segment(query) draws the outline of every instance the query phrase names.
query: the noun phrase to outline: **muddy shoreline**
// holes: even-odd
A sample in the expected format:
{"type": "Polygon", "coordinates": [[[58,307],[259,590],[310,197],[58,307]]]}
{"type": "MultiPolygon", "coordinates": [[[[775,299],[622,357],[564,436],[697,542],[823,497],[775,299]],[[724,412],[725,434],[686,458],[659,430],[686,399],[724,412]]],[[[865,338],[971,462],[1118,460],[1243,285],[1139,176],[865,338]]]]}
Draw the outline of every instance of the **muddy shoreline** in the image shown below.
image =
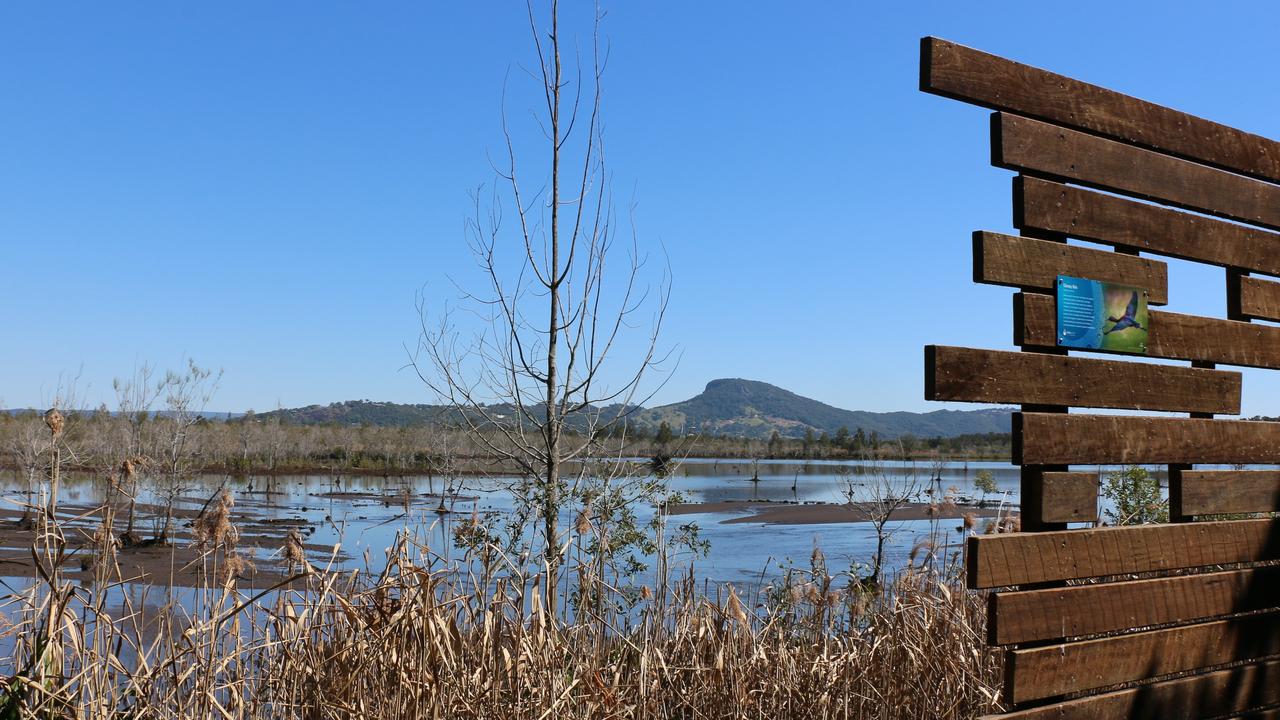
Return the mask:
{"type": "MultiPolygon", "coordinates": [[[[165,507],[149,503],[137,503],[134,528],[137,539],[132,545],[121,542],[127,529],[127,505],[117,504],[114,510],[113,534],[117,542],[105,581],[143,583],[159,587],[220,587],[227,579],[225,552],[195,546],[192,529],[208,498],[186,496],[178,498],[180,506],[174,508],[169,543],[159,543],[156,538],[165,507]]],[[[276,502],[274,493],[238,493],[229,519],[238,533],[237,556],[250,561],[235,572],[236,585],[242,589],[261,589],[275,586],[301,571],[285,561],[283,548],[289,532],[296,531],[308,561],[316,568],[351,560],[340,545],[309,542],[315,531],[330,521],[304,517],[308,507],[276,502]]],[[[105,561],[100,543],[95,540],[103,521],[104,505],[63,501],[57,509],[57,523],[63,542],[59,565],[62,577],[87,584],[99,581],[99,565],[105,561]]],[[[54,560],[44,548],[59,544],[42,542],[37,536],[33,513],[25,517],[18,500],[9,497],[0,507],[0,577],[38,578],[48,574],[54,560]]],[[[332,499],[361,502],[408,513],[411,509],[450,514],[456,511],[437,509],[441,497],[432,493],[385,494],[355,492],[347,493],[308,493],[316,505],[332,499]]]]}
{"type": "MultiPolygon", "coordinates": [[[[211,463],[195,469],[200,474],[225,475],[235,477],[273,477],[303,475],[398,478],[417,476],[446,476],[439,466],[429,464],[395,468],[381,467],[366,467],[326,464],[317,462],[284,465],[273,468],[267,466],[233,467],[223,463],[211,463]]],[[[520,467],[494,458],[476,456],[455,458],[452,473],[463,477],[506,476],[519,474],[520,467]]],[[[1008,456],[980,454],[942,457],[923,455],[884,457],[877,459],[890,461],[1009,462],[1008,456]]],[[[867,459],[862,456],[843,456],[800,458],[787,456],[765,457],[760,459],[802,465],[811,462],[859,462],[867,459]]],[[[751,461],[733,453],[703,453],[687,456],[689,460],[734,461],[749,467],[751,461]]],[[[61,466],[64,472],[98,474],[103,470],[98,467],[65,463],[61,466]]],[[[21,470],[8,454],[0,453],[0,472],[16,472],[21,470]]],[[[646,458],[628,458],[622,461],[647,466],[650,461],[646,458]]],[[[672,463],[678,466],[683,458],[673,458],[672,463]]]]}

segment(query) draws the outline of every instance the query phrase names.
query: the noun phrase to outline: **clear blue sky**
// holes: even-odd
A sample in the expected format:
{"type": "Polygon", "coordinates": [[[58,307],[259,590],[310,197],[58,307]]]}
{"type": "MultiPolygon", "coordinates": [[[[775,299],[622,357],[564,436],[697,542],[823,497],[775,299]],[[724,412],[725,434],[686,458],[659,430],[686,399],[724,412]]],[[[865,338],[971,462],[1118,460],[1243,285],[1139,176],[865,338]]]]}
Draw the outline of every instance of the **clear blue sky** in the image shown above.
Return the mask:
{"type": "MultiPolygon", "coordinates": [[[[365,398],[416,403],[433,398],[403,366],[403,344],[416,341],[415,292],[435,302],[453,296],[445,275],[473,281],[462,232],[470,188],[492,180],[486,153],[500,151],[500,87],[509,68],[531,57],[523,6],[515,3],[83,3],[6,3],[0,7],[0,264],[5,286],[0,315],[0,402],[13,408],[47,403],[60,375],[79,373],[87,405],[111,398],[110,381],[143,361],[176,368],[185,356],[226,371],[215,409],[267,408],[365,398]]],[[[1280,137],[1275,50],[1280,13],[1264,4],[1044,3],[989,4],[981,13],[957,3],[771,3],[607,2],[604,30],[613,48],[606,81],[607,146],[620,200],[634,197],[642,242],[668,251],[675,281],[664,339],[683,359],[657,401],[684,400],[717,376],[759,379],[847,408],[924,410],[921,357],[926,342],[1010,348],[1010,290],[971,284],[969,234],[976,229],[1010,231],[1010,174],[989,166],[986,111],[917,92],[918,38],[931,33],[1274,137],[1280,137]]],[[[1171,310],[1222,314],[1221,272],[1172,262],[1171,310]]],[[[1280,413],[1280,381],[1252,371],[1245,379],[1246,413],[1280,413]]],[[[580,27],[590,7],[566,1],[562,12],[580,27]]]]}

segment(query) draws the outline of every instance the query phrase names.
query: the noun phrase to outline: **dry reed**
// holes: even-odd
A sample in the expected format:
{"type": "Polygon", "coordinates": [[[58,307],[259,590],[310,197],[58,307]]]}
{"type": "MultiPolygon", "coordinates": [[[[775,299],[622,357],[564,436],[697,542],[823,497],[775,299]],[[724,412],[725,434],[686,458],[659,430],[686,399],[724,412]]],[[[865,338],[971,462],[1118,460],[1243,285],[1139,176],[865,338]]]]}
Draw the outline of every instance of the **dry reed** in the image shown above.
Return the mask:
{"type": "MultiPolygon", "coordinates": [[[[548,615],[536,589],[540,577],[517,580],[518,571],[486,582],[468,573],[465,557],[450,563],[404,534],[388,554],[387,569],[375,575],[311,568],[286,541],[284,553],[302,571],[289,586],[257,593],[236,587],[235,572],[217,572],[220,583],[155,608],[126,590],[114,560],[120,547],[110,532],[98,532],[93,585],[82,588],[60,580],[55,568],[7,600],[7,677],[0,686],[0,717],[7,718],[530,718],[970,718],[997,708],[998,658],[984,647],[982,598],[963,590],[959,577],[933,566],[907,568],[880,594],[855,585],[837,590],[821,571],[745,597],[731,587],[707,596],[691,573],[669,588],[644,588],[633,612],[565,618],[548,615]]],[[[235,563],[234,532],[225,519],[232,503],[228,493],[196,528],[211,565],[235,563]]],[[[44,553],[57,553],[57,535],[46,535],[44,553]]],[[[826,560],[815,550],[813,566],[822,571],[826,560]]],[[[103,528],[111,527],[110,508],[103,508],[103,528]]]]}

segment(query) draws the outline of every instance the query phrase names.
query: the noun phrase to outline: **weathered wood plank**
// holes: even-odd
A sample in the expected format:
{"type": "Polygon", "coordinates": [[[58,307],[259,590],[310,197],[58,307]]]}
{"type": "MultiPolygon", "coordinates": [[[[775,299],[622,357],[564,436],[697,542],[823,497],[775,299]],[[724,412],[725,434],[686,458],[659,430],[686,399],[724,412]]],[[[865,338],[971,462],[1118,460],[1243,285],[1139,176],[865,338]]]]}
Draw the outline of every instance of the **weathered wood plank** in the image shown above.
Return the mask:
{"type": "MultiPolygon", "coordinates": [[[[1039,532],[1065,530],[1069,526],[1064,522],[1046,522],[1046,503],[1051,503],[1054,499],[1051,495],[1046,497],[1045,474],[1049,472],[1065,472],[1068,468],[1064,466],[1022,466],[1019,470],[1019,529],[1024,532],[1039,532]]],[[[1045,406],[1022,405],[1024,411],[1045,406]]]]}
{"type": "Polygon", "coordinates": [[[1225,664],[1234,661],[1260,658],[1280,652],[1280,633],[1274,632],[1280,613],[1259,615],[1092,640],[1009,651],[1006,655],[1007,666],[1005,692],[1009,702],[1018,703],[1080,691],[1102,688],[1151,677],[1225,664]]]}
{"type": "Polygon", "coordinates": [[[974,235],[974,282],[1053,292],[1058,275],[1067,275],[1132,286],[1148,290],[1148,304],[1162,305],[1167,303],[1167,265],[1161,261],[1115,252],[978,230],[974,235]]]}
{"type": "Polygon", "coordinates": [[[1010,645],[1116,632],[1135,628],[1199,621],[1233,614],[1280,607],[1280,596],[1274,591],[1280,581],[1280,567],[1267,567],[1124,582],[1118,582],[996,593],[991,596],[988,618],[988,639],[992,645],[1010,645]]]}
{"type": "Polygon", "coordinates": [[[1126,199],[1028,176],[1019,176],[1014,179],[1014,226],[1021,230],[1059,233],[1067,236],[1170,257],[1271,274],[1280,276],[1280,234],[1126,199]]]}
{"type": "Polygon", "coordinates": [[[1200,471],[1184,470],[1181,474],[1182,479],[1181,514],[1187,516],[1280,511],[1280,471],[1275,470],[1239,471],[1200,471]]]}
{"type": "Polygon", "coordinates": [[[1054,523],[1093,522],[1098,520],[1098,508],[1099,478],[1097,473],[1085,472],[1044,472],[1042,478],[1041,523],[1054,523]]]}
{"type": "Polygon", "coordinates": [[[920,90],[990,108],[1014,112],[1085,130],[1261,178],[1280,182],[1280,144],[1273,140],[1048,71],[1029,66],[932,36],[921,40],[920,90]]]}
{"type": "Polygon", "coordinates": [[[1020,404],[1055,405],[1102,408],[1237,414],[1240,408],[1241,376],[1236,372],[1043,354],[986,350],[932,345],[925,348],[925,400],[1020,404]]]}
{"type": "Polygon", "coordinates": [[[993,534],[969,537],[967,551],[967,580],[971,588],[976,589],[1056,582],[1066,580],[1280,559],[1280,519],[1262,519],[1081,529],[1036,533],[993,534]]]}
{"type": "MultiPolygon", "coordinates": [[[[1236,276],[1235,281],[1230,284],[1229,291],[1236,294],[1236,298],[1229,298],[1228,304],[1233,307],[1239,318],[1244,319],[1249,318],[1275,321],[1280,319],[1280,282],[1249,276],[1236,276]]],[[[1280,246],[1275,253],[1280,256],[1280,246]]]]}
{"type": "Polygon", "coordinates": [[[983,720],[1197,720],[1245,711],[1280,701],[1280,659],[1262,662],[1151,684],[1011,713],[988,716],[983,720]]]}
{"type": "Polygon", "coordinates": [[[1027,118],[997,112],[992,121],[992,162],[997,166],[1077,183],[1271,228],[1280,228],[1280,187],[1188,161],[1027,118]]]}
{"type": "Polygon", "coordinates": [[[1280,463],[1280,422],[1167,417],[1153,417],[1042,413],[1015,413],[1013,424],[1013,464],[1048,465],[1052,464],[1215,463],[1233,464],[1237,463],[1262,464],[1280,463]]]}
{"type": "MultiPolygon", "coordinates": [[[[1249,367],[1280,369],[1280,327],[1268,325],[1151,310],[1146,356],[1156,358],[1190,360],[1249,367]]],[[[1017,292],[1014,296],[1015,344],[1025,348],[1053,348],[1056,344],[1056,305],[1053,296],[1017,292]]]]}

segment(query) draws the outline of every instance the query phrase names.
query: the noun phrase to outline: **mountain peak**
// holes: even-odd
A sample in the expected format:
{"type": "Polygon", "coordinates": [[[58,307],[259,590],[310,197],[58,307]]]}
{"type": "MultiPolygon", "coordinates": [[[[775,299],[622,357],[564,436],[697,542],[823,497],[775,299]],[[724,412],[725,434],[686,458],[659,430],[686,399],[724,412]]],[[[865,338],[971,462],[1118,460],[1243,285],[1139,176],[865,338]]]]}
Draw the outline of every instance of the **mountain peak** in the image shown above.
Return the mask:
{"type": "Polygon", "coordinates": [[[709,381],[705,387],[704,393],[728,392],[771,392],[793,394],[780,387],[761,381],[738,378],[721,378],[709,381]]]}
{"type": "Polygon", "coordinates": [[[767,437],[775,432],[784,437],[803,437],[806,431],[835,434],[841,427],[853,432],[860,428],[867,433],[876,432],[885,437],[895,437],[907,434],[929,437],[991,432],[1008,433],[1010,426],[1009,410],[952,411],[880,413],[844,410],[797,394],[766,382],[737,378],[722,378],[709,381],[702,393],[688,400],[644,411],[637,419],[655,426],[662,422],[683,433],[725,434],[734,436],[767,437]]]}

